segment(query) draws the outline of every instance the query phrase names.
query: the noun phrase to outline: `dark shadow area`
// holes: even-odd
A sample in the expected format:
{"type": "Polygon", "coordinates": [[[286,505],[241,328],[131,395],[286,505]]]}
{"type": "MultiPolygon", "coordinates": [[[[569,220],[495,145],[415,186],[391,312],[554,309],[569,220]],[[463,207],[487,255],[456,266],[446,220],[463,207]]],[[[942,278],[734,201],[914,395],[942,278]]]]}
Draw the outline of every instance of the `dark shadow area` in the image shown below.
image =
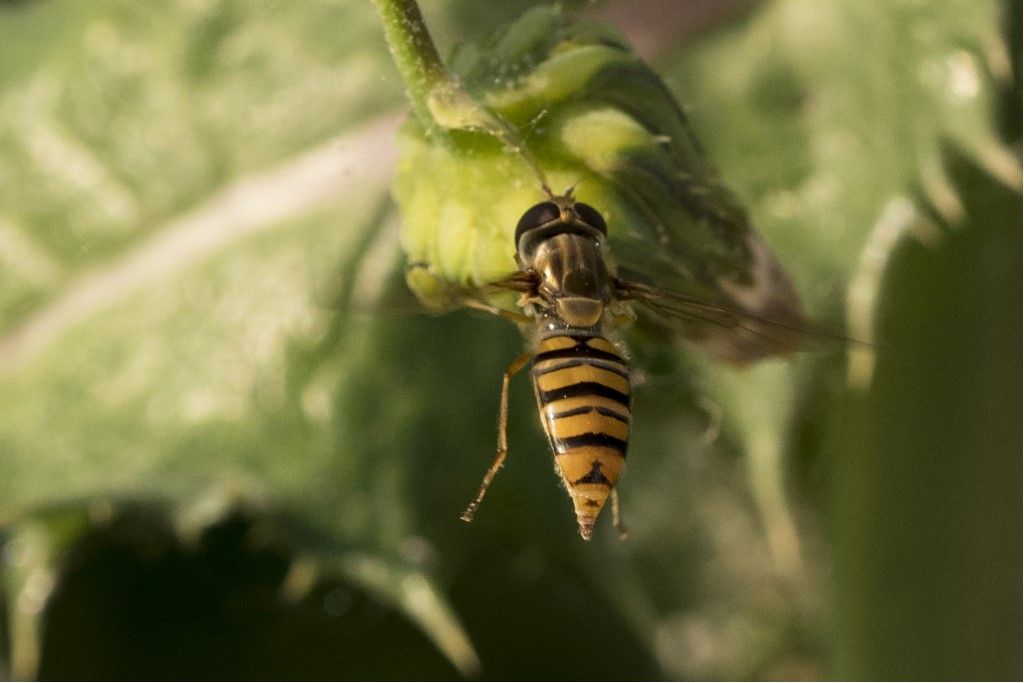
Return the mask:
{"type": "Polygon", "coordinates": [[[375,600],[358,587],[339,581],[323,582],[298,603],[284,601],[280,588],[291,559],[280,549],[260,543],[257,522],[239,515],[230,516],[206,531],[194,547],[183,545],[160,515],[140,508],[122,515],[106,528],[91,530],[73,549],[46,612],[40,680],[320,680],[412,680],[451,679],[459,676],[424,635],[395,610],[375,600]]]}

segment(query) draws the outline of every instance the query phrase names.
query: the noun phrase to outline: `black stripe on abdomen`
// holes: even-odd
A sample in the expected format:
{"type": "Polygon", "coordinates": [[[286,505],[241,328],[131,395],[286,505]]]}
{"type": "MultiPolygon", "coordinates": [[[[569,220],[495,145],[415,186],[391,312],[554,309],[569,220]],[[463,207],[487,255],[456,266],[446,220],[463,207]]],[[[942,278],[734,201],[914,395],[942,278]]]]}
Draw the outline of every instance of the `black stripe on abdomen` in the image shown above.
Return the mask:
{"type": "Polygon", "coordinates": [[[554,401],[575,397],[588,396],[597,396],[617,402],[628,409],[630,402],[630,396],[598,382],[582,382],[547,391],[542,391],[539,395],[541,403],[545,405],[554,401]]]}
{"type": "Polygon", "coordinates": [[[580,342],[575,346],[567,348],[541,352],[534,359],[535,364],[550,360],[565,359],[591,358],[605,360],[622,363],[622,359],[618,355],[590,347],[578,338],[574,337],[572,338],[580,342]]]}
{"type": "Polygon", "coordinates": [[[599,406],[584,406],[552,414],[549,417],[554,420],[591,413],[595,412],[599,414],[628,424],[630,421],[629,417],[613,410],[599,406]]]}
{"type": "Polygon", "coordinates": [[[625,454],[627,445],[625,441],[603,433],[591,433],[593,432],[570,437],[552,439],[557,454],[563,454],[582,447],[598,447],[611,448],[625,454]]]}
{"type": "Polygon", "coordinates": [[[615,362],[606,361],[602,359],[588,358],[575,358],[561,363],[543,364],[542,367],[538,367],[536,362],[533,374],[537,377],[564,369],[581,367],[586,366],[605,370],[615,373],[628,380],[629,378],[629,373],[625,366],[621,361],[615,362]]]}

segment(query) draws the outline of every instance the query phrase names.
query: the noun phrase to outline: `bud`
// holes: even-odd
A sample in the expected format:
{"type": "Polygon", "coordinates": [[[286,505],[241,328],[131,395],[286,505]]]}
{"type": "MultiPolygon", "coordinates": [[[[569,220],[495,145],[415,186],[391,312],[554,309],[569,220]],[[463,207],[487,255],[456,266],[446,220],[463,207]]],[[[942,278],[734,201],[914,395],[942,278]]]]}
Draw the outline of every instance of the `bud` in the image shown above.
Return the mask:
{"type": "MultiPolygon", "coordinates": [[[[449,306],[452,288],[478,287],[515,271],[513,232],[522,212],[544,198],[540,173],[556,193],[573,185],[576,197],[601,211],[609,227],[609,249],[619,274],[787,324],[803,321],[793,289],[772,254],[749,226],[745,211],[708,163],[680,107],[659,77],[629,49],[622,37],[606,27],[590,22],[570,23],[558,9],[539,6],[485,41],[462,48],[450,65],[471,97],[433,98],[429,106],[434,118],[448,133],[430,137],[415,119],[406,123],[400,134],[400,160],[394,192],[403,214],[402,243],[410,261],[409,286],[429,307],[449,306]],[[494,135],[495,121],[510,133],[494,135]]],[[[750,348],[713,348],[719,355],[743,359],[771,351],[750,340],[750,348]]],[[[691,334],[716,344],[732,344],[704,331],[691,334]]],[[[511,298],[495,303],[511,307],[511,298]]]]}

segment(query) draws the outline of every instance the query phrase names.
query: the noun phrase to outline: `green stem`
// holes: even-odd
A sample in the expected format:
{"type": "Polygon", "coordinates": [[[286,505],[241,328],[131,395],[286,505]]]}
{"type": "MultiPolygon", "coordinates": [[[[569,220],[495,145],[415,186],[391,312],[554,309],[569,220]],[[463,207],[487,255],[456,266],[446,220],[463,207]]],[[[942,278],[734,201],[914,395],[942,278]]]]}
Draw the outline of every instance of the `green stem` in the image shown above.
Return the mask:
{"type": "Polygon", "coordinates": [[[458,129],[482,131],[495,137],[529,166],[546,192],[551,195],[544,173],[516,129],[503,118],[476,101],[444,67],[416,1],[412,0],[373,0],[381,17],[390,51],[402,77],[416,116],[429,135],[439,135],[448,130],[458,129]]]}
{"type": "Polygon", "coordinates": [[[444,67],[415,0],[373,0],[381,18],[390,52],[401,74],[415,114],[424,128],[429,131],[437,130],[437,124],[428,104],[431,94],[441,87],[458,88],[457,84],[444,67]]]}

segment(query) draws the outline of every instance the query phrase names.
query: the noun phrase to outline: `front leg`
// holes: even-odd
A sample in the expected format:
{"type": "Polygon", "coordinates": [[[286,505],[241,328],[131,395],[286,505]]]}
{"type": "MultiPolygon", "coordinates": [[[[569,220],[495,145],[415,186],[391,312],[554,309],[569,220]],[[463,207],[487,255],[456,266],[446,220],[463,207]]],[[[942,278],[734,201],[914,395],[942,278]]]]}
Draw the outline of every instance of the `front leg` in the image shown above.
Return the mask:
{"type": "Polygon", "coordinates": [[[485,312],[502,317],[518,325],[522,325],[530,323],[532,319],[527,315],[499,308],[480,300],[474,299],[467,299],[462,303],[468,308],[485,312]]]}

